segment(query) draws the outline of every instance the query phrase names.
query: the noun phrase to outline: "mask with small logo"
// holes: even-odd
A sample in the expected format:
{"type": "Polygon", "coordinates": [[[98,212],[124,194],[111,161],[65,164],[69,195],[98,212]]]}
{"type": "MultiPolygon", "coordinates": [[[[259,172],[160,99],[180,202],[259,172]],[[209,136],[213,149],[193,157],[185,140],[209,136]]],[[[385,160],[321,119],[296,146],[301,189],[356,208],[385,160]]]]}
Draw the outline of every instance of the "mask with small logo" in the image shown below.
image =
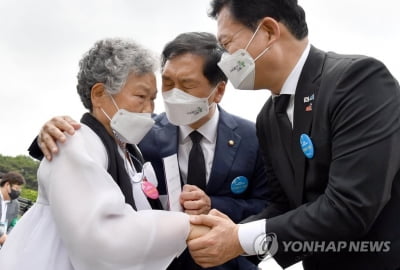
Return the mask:
{"type": "Polygon", "coordinates": [[[254,60],[250,55],[247,50],[249,46],[253,40],[261,25],[261,23],[257,28],[253,35],[244,49],[240,49],[232,54],[226,53],[223,54],[220,61],[219,61],[218,65],[231,82],[233,86],[237,89],[246,90],[254,90],[255,74],[255,62],[266,52],[271,48],[268,47],[262,51],[254,60]]]}
{"type": "Polygon", "coordinates": [[[209,108],[215,103],[209,104],[208,100],[218,87],[215,87],[212,91],[208,97],[202,98],[196,97],[185,92],[177,88],[168,91],[162,92],[166,114],[169,121],[170,122],[175,125],[188,125],[192,124],[196,122],[205,116],[209,113],[209,108]]]}
{"type": "Polygon", "coordinates": [[[116,137],[122,142],[132,144],[138,144],[154,125],[154,121],[151,117],[151,113],[140,113],[130,112],[124,109],[119,109],[112,96],[110,96],[114,104],[118,111],[114,115],[111,119],[106,112],[101,108],[102,111],[105,115],[110,121],[110,125],[116,137]]]}

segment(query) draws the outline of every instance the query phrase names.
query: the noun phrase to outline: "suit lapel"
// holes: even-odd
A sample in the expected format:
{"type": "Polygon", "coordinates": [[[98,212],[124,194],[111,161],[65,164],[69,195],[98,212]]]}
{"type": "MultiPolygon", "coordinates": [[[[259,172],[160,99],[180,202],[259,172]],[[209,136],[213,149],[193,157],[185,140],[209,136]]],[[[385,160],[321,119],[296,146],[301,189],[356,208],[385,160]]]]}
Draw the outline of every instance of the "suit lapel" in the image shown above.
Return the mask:
{"type": "MultiPolygon", "coordinates": [[[[164,118],[160,121],[161,127],[155,131],[155,138],[157,138],[156,143],[156,149],[158,150],[160,159],[161,161],[164,158],[176,154],[177,156],[179,152],[178,148],[179,134],[179,127],[172,124],[168,122],[165,114],[164,118]]],[[[180,176],[180,178],[182,188],[184,184],[180,176]]],[[[166,181],[165,174],[163,172],[164,177],[164,181],[166,181]]],[[[161,163],[163,167],[164,165],[163,160],[161,163]]],[[[179,172],[180,175],[180,169],[179,172]]],[[[178,161],[179,163],[179,158],[178,161]]]]}
{"type": "Polygon", "coordinates": [[[300,137],[302,133],[309,135],[311,131],[313,118],[313,108],[315,102],[318,102],[318,91],[320,83],[320,78],[325,58],[325,53],[322,52],[313,47],[311,47],[310,53],[306,61],[301,74],[299,80],[296,90],[294,106],[294,124],[292,136],[292,152],[294,165],[295,183],[296,194],[295,203],[298,205],[302,204],[305,175],[306,163],[306,158],[300,146],[300,137]]]}
{"type": "Polygon", "coordinates": [[[179,127],[174,125],[173,125],[167,121],[166,116],[162,121],[163,126],[155,131],[156,132],[155,136],[157,139],[156,141],[160,156],[162,158],[178,153],[178,139],[179,133],[178,135],[179,127]]]}
{"type": "MultiPolygon", "coordinates": [[[[235,132],[237,124],[233,117],[232,117],[219,107],[220,113],[217,131],[217,138],[214,156],[213,163],[211,170],[209,181],[207,185],[207,193],[212,194],[216,192],[224,182],[227,178],[235,157],[241,141],[241,136],[235,132]],[[232,140],[233,144],[228,143],[232,140]]],[[[233,180],[232,178],[227,180],[233,180]]]]}

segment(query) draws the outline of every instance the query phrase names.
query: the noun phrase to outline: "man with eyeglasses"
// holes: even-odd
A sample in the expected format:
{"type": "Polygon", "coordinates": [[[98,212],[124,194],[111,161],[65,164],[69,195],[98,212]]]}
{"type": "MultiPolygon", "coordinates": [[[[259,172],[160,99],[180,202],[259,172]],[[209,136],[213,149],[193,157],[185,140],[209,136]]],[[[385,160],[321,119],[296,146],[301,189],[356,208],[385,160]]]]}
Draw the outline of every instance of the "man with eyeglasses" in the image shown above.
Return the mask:
{"type": "Polygon", "coordinates": [[[305,270],[314,269],[400,269],[400,219],[396,218],[400,208],[400,89],[398,82],[383,63],[370,57],[357,55],[345,55],[321,51],[310,44],[304,9],[294,0],[213,0],[210,15],[217,20],[219,41],[229,53],[217,64],[236,88],[244,90],[270,89],[271,95],[257,117],[257,134],[263,156],[268,178],[269,205],[259,214],[237,225],[216,211],[211,211],[209,215],[193,217],[192,222],[214,227],[203,237],[189,241],[188,247],[196,261],[204,267],[216,265],[240,254],[271,256],[284,268],[302,260],[305,270]]]}

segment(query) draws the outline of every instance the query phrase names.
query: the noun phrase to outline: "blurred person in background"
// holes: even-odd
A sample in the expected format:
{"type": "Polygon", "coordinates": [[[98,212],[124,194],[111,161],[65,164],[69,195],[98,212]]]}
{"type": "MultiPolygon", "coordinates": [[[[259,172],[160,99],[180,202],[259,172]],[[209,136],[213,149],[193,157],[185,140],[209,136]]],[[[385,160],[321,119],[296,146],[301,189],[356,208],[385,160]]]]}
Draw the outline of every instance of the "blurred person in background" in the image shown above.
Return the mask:
{"type": "Polygon", "coordinates": [[[0,213],[0,247],[3,245],[7,238],[7,236],[11,231],[15,225],[18,218],[19,208],[19,203],[17,199],[20,195],[23,185],[25,185],[25,179],[20,173],[16,172],[9,172],[1,176],[0,181],[0,206],[1,204],[0,213]]]}

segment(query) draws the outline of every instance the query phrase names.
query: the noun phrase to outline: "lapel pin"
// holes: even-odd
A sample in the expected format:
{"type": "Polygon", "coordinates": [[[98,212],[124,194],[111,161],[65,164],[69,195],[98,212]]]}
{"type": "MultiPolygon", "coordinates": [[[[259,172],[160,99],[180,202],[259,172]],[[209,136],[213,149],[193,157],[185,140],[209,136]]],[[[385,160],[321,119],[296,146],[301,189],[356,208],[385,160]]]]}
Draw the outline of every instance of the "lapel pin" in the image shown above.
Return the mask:
{"type": "Polygon", "coordinates": [[[244,192],[245,192],[248,187],[248,179],[244,176],[237,176],[231,183],[231,189],[232,193],[236,194],[240,194],[244,192]]]}
{"type": "Polygon", "coordinates": [[[301,134],[300,139],[300,145],[304,155],[309,159],[312,159],[314,156],[314,146],[312,141],[310,137],[306,134],[301,134]]]}
{"type": "Polygon", "coordinates": [[[306,105],[305,111],[307,112],[312,111],[312,103],[310,104],[307,106],[306,105]]]}
{"type": "Polygon", "coordinates": [[[312,95],[304,97],[303,100],[304,103],[308,103],[314,100],[315,99],[315,95],[313,93],[312,95]]]}
{"type": "Polygon", "coordinates": [[[235,142],[233,140],[229,140],[228,143],[229,146],[234,146],[235,142]]]}

